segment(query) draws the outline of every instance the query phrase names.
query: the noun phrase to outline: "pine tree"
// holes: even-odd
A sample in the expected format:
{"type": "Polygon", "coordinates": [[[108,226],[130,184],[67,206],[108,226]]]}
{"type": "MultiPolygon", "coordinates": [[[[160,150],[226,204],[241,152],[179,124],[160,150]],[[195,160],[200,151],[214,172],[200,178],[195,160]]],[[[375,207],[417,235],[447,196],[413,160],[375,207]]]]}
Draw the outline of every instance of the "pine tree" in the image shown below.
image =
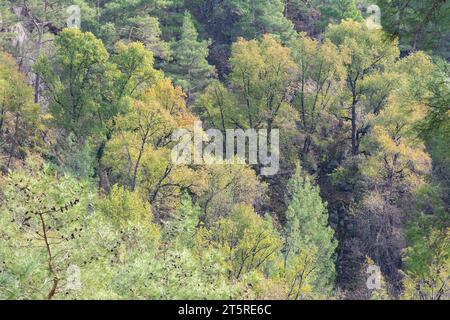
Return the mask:
{"type": "Polygon", "coordinates": [[[300,298],[309,289],[313,295],[318,296],[325,295],[333,281],[335,273],[333,259],[333,254],[337,244],[333,238],[334,232],[328,225],[328,217],[326,205],[321,199],[319,187],[313,185],[309,178],[301,176],[301,165],[297,165],[296,171],[288,183],[286,200],[287,204],[285,232],[284,268],[289,287],[289,298],[300,298]]]}
{"type": "Polygon", "coordinates": [[[236,21],[230,31],[231,35],[235,39],[241,36],[247,39],[258,38],[264,34],[269,33],[280,39],[283,43],[287,42],[293,38],[295,34],[293,23],[285,17],[285,5],[284,1],[278,0],[267,1],[253,0],[247,1],[240,0],[238,1],[233,1],[234,11],[233,13],[239,12],[241,14],[237,14],[236,21]]]}
{"type": "Polygon", "coordinates": [[[167,69],[168,72],[174,79],[175,84],[182,86],[187,93],[189,97],[205,88],[209,83],[211,79],[215,74],[215,68],[208,63],[207,58],[209,54],[209,41],[199,41],[197,32],[190,13],[186,12],[184,16],[181,36],[179,41],[173,43],[173,51],[174,61],[171,62],[167,69]]]}
{"type": "Polygon", "coordinates": [[[343,19],[351,19],[357,21],[362,21],[362,17],[361,13],[358,9],[355,0],[334,0],[329,2],[326,2],[319,7],[321,14],[321,26],[324,30],[329,23],[335,24],[339,24],[343,19]]]}

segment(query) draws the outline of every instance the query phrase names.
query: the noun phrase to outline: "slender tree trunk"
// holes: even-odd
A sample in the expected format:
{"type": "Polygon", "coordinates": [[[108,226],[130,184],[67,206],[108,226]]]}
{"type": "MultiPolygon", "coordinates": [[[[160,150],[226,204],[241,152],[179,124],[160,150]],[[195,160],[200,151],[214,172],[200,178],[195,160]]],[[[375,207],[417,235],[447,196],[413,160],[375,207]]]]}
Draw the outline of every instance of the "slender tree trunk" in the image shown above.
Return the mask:
{"type": "Polygon", "coordinates": [[[357,134],[356,115],[356,104],[354,103],[352,103],[351,111],[352,115],[351,114],[352,137],[352,155],[357,155],[358,151],[357,140],[357,134]]]}
{"type": "Polygon", "coordinates": [[[2,135],[3,129],[4,118],[5,110],[2,106],[0,109],[0,136],[2,135]]]}
{"type": "Polygon", "coordinates": [[[307,134],[306,138],[305,139],[303,148],[303,152],[305,155],[309,153],[311,142],[311,138],[310,134],[307,134]]]}
{"type": "Polygon", "coordinates": [[[136,163],[134,168],[133,177],[131,188],[131,191],[134,191],[136,186],[137,180],[138,171],[140,164],[141,160],[144,150],[147,138],[148,132],[147,130],[147,132],[143,139],[142,140],[141,145],[136,163]]]}
{"type": "Polygon", "coordinates": [[[358,99],[356,91],[357,76],[354,81],[351,77],[349,77],[348,82],[350,86],[352,94],[351,113],[351,131],[352,155],[355,155],[354,156],[358,154],[358,143],[357,120],[357,114],[356,110],[358,102],[358,99]]]}
{"type": "Polygon", "coordinates": [[[51,249],[48,237],[47,236],[47,229],[45,221],[43,217],[43,213],[39,213],[39,218],[40,216],[42,230],[45,244],[47,250],[47,254],[48,268],[53,277],[52,282],[52,286],[47,296],[47,299],[50,300],[52,299],[56,292],[59,281],[59,279],[54,269],[53,264],[53,258],[51,249]]]}
{"type": "MultiPolygon", "coordinates": [[[[35,103],[39,103],[40,82],[40,77],[36,72],[36,77],[34,86],[35,92],[34,101],[35,103]]],[[[38,50],[37,54],[38,58],[42,49],[42,45],[43,31],[40,26],[39,24],[36,24],[38,31],[38,50]]]]}

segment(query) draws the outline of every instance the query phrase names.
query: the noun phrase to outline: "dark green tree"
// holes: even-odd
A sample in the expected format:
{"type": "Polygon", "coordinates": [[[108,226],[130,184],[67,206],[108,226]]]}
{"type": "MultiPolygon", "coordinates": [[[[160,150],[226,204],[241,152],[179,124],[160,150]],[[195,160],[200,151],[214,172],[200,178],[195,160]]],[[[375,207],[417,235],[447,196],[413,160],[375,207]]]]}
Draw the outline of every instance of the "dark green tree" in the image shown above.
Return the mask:
{"type": "Polygon", "coordinates": [[[329,0],[327,1],[320,1],[322,2],[318,7],[321,13],[321,20],[320,24],[323,31],[329,23],[338,24],[344,19],[352,19],[356,21],[362,21],[362,16],[356,5],[356,0],[329,0]]]}
{"type": "Polygon", "coordinates": [[[400,41],[400,48],[404,53],[411,51],[422,50],[438,54],[447,59],[450,58],[450,25],[449,21],[450,9],[450,2],[445,0],[419,1],[421,0],[377,0],[376,3],[381,9],[381,21],[384,30],[388,32],[394,37],[398,37],[400,41]]]}
{"type": "Polygon", "coordinates": [[[335,233],[328,224],[328,219],[327,204],[321,199],[319,187],[313,185],[309,178],[302,176],[300,164],[298,164],[294,174],[288,182],[286,200],[287,207],[286,214],[286,220],[284,228],[285,238],[285,246],[284,253],[286,270],[296,270],[290,281],[296,284],[296,286],[291,287],[292,294],[301,295],[302,285],[308,284],[313,286],[313,290],[320,294],[325,294],[332,286],[334,280],[335,272],[333,257],[337,244],[333,238],[335,233]]]}
{"type": "Polygon", "coordinates": [[[215,70],[213,66],[209,65],[207,58],[209,53],[208,47],[210,43],[207,41],[198,41],[198,33],[192,20],[191,14],[186,12],[184,16],[180,39],[172,43],[174,61],[169,62],[165,69],[174,79],[175,84],[180,85],[187,93],[189,97],[202,90],[208,85],[215,74],[215,70]]]}

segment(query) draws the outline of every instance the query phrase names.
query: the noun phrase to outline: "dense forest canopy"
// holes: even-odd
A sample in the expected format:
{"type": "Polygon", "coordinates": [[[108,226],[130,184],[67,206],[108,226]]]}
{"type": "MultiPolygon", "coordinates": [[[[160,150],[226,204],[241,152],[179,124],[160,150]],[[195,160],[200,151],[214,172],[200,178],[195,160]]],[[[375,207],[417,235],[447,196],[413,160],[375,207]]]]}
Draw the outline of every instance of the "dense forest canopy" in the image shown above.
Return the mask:
{"type": "MultiPolygon", "coordinates": [[[[445,0],[420,1],[416,0],[108,0],[0,0],[0,299],[417,299],[434,300],[449,299],[450,245],[450,2],[445,0]],[[182,141],[180,131],[194,136],[193,147],[215,141],[214,154],[228,143],[222,139],[229,131],[251,133],[267,139],[271,160],[277,159],[275,174],[265,174],[268,163],[252,162],[251,145],[241,158],[232,141],[231,158],[218,164],[205,156],[199,161],[174,164],[173,155],[182,141]]],[[[253,141],[249,134],[242,141],[253,141]]]]}

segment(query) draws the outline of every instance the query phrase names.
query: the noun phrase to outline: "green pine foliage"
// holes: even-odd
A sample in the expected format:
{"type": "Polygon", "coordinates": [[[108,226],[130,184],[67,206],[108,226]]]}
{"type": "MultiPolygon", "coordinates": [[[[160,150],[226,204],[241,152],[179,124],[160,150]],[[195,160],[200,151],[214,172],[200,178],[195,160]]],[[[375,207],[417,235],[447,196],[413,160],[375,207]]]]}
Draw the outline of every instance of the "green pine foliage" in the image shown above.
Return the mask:
{"type": "Polygon", "coordinates": [[[172,46],[173,52],[173,57],[174,61],[169,63],[167,69],[169,75],[173,77],[175,84],[181,86],[189,96],[202,91],[208,84],[215,75],[215,68],[209,64],[207,59],[209,54],[209,48],[210,42],[206,41],[202,41],[198,39],[198,34],[190,13],[185,12],[181,29],[181,34],[179,40],[173,42],[172,46]]]}
{"type": "Polygon", "coordinates": [[[301,168],[298,163],[294,174],[288,182],[286,199],[287,207],[285,218],[284,234],[286,239],[284,253],[286,273],[291,273],[293,268],[297,273],[292,281],[292,291],[291,295],[298,297],[302,295],[305,286],[310,286],[313,294],[322,295],[326,294],[332,287],[335,275],[334,264],[333,258],[337,243],[334,239],[334,232],[329,225],[328,220],[327,204],[322,201],[319,188],[312,183],[309,177],[302,176],[301,168]],[[303,266],[298,271],[299,265],[303,266]]]}

